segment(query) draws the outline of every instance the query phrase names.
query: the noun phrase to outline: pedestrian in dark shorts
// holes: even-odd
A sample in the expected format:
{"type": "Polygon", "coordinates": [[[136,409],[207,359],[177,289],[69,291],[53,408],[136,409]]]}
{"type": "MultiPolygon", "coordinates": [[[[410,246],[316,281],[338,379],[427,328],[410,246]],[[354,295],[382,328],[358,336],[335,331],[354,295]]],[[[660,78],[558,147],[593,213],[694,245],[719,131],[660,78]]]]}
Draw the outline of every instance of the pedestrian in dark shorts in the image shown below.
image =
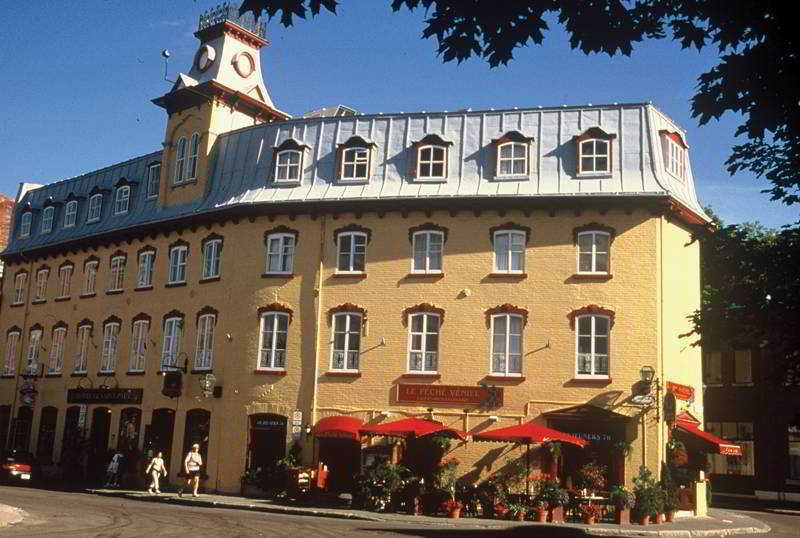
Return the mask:
{"type": "MultiPolygon", "coordinates": [[[[187,489],[191,487],[194,497],[198,497],[198,492],[200,471],[203,464],[202,457],[199,452],[199,444],[193,444],[184,461],[184,468],[187,478],[186,487],[187,489]]],[[[182,496],[183,488],[178,491],[178,496],[182,496]]]]}

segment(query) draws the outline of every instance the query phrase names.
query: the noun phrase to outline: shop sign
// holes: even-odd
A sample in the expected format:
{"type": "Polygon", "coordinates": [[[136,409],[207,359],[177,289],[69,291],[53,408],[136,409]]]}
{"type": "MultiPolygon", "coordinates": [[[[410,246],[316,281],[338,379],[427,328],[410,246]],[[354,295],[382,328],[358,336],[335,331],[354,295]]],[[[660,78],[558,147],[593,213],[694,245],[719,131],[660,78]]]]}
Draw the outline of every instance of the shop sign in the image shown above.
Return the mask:
{"type": "Polygon", "coordinates": [[[497,387],[438,385],[407,384],[398,384],[397,400],[401,403],[432,403],[466,405],[476,405],[488,407],[501,407],[503,403],[503,387],[497,387]]]}
{"type": "Polygon", "coordinates": [[[259,417],[254,420],[252,425],[253,429],[262,430],[283,430],[286,426],[286,421],[284,417],[270,416],[265,417],[259,417]]]}
{"type": "Polygon", "coordinates": [[[675,398],[680,400],[689,401],[694,401],[695,392],[693,387],[667,381],[667,391],[674,394],[675,398]]]}
{"type": "Polygon", "coordinates": [[[143,392],[142,388],[132,389],[106,388],[78,388],[67,390],[67,403],[85,404],[108,403],[141,404],[143,392]]]}
{"type": "Polygon", "coordinates": [[[611,434],[605,433],[581,432],[571,433],[580,438],[585,439],[589,441],[611,441],[613,438],[611,434]]]}

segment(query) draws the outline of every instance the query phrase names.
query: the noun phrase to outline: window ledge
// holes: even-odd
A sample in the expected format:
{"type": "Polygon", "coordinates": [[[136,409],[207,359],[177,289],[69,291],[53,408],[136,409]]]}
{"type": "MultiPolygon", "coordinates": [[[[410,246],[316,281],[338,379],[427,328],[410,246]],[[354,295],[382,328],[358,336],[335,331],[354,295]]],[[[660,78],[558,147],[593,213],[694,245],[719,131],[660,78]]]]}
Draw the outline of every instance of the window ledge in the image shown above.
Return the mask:
{"type": "Polygon", "coordinates": [[[213,368],[192,368],[189,373],[192,374],[200,374],[211,373],[213,372],[213,368]]]}
{"type": "Polygon", "coordinates": [[[2,374],[1,376],[0,374],[0,379],[12,379],[17,376],[14,375],[16,374],[2,374]]]}
{"type": "Polygon", "coordinates": [[[403,378],[412,379],[416,378],[417,379],[432,379],[437,380],[441,378],[441,374],[433,372],[429,373],[419,372],[411,372],[400,375],[403,378]]]}
{"type": "Polygon", "coordinates": [[[143,376],[145,375],[145,371],[127,371],[125,374],[125,375],[130,376],[143,376]]]}
{"type": "Polygon", "coordinates": [[[572,275],[572,279],[581,280],[593,280],[598,281],[605,280],[609,280],[613,278],[613,275],[609,273],[576,273],[572,275]]]}
{"type": "Polygon", "coordinates": [[[280,188],[289,187],[296,187],[301,185],[301,180],[283,181],[278,181],[274,180],[269,183],[269,186],[274,187],[280,188]]]}
{"type": "Polygon", "coordinates": [[[43,304],[47,302],[47,300],[45,299],[34,299],[36,300],[32,300],[31,303],[33,305],[43,304]]]}
{"type": "Polygon", "coordinates": [[[96,223],[100,221],[100,218],[96,218],[94,219],[87,219],[86,224],[92,224],[96,223]]]}
{"type": "Polygon", "coordinates": [[[144,291],[153,290],[153,286],[151,285],[147,286],[137,287],[132,291],[144,291]]]}
{"type": "Polygon", "coordinates": [[[72,298],[69,296],[59,296],[61,297],[57,297],[53,300],[56,302],[62,302],[70,300],[72,298]]]}
{"type": "Polygon", "coordinates": [[[115,372],[98,372],[96,375],[99,377],[115,377],[115,372]]]}
{"type": "Polygon", "coordinates": [[[516,175],[512,175],[494,176],[491,180],[499,182],[510,181],[526,181],[530,179],[528,175],[524,174],[514,174],[516,175]]]}
{"type": "Polygon", "coordinates": [[[507,278],[524,279],[528,277],[527,273],[496,272],[493,272],[486,275],[490,278],[507,278]]]}
{"type": "Polygon", "coordinates": [[[753,387],[755,383],[751,382],[735,382],[730,384],[732,385],[730,386],[737,387],[753,387]]]}
{"type": "Polygon", "coordinates": [[[352,180],[342,179],[336,179],[334,182],[335,185],[340,186],[345,186],[354,185],[361,186],[369,184],[369,179],[356,179],[352,180]]]}
{"type": "Polygon", "coordinates": [[[272,273],[266,272],[261,274],[261,278],[280,278],[291,279],[295,277],[294,273],[272,273]]]}
{"type": "Polygon", "coordinates": [[[79,298],[83,299],[84,298],[88,298],[95,297],[96,295],[96,293],[90,293],[86,294],[81,294],[80,293],[79,298]]]}
{"type": "Polygon", "coordinates": [[[198,179],[194,178],[178,182],[173,182],[169,185],[172,189],[184,187],[190,185],[196,184],[198,179]]]}
{"type": "Polygon", "coordinates": [[[21,302],[17,303],[11,303],[9,306],[13,308],[14,307],[19,307],[24,306],[25,303],[21,302]]]}
{"type": "Polygon", "coordinates": [[[187,285],[187,282],[183,281],[184,282],[179,282],[169,283],[165,284],[165,288],[169,288],[185,286],[187,285]]]}
{"type": "Polygon", "coordinates": [[[403,278],[410,279],[439,279],[444,277],[444,272],[430,272],[426,273],[418,272],[410,272],[403,278]]]}
{"type": "Polygon", "coordinates": [[[252,372],[257,375],[265,375],[284,376],[288,375],[286,369],[256,369],[252,372]]]}
{"type": "Polygon", "coordinates": [[[199,281],[200,284],[210,283],[213,282],[217,282],[221,280],[221,276],[211,276],[213,277],[201,278],[199,281]]]}
{"type": "Polygon", "coordinates": [[[115,295],[123,293],[124,290],[122,289],[117,289],[113,290],[110,290],[106,291],[106,295],[115,295]]]}
{"type": "Polygon", "coordinates": [[[368,273],[364,272],[335,272],[330,276],[337,278],[366,278],[368,273]]]}
{"type": "Polygon", "coordinates": [[[526,379],[526,377],[521,375],[505,375],[491,374],[484,377],[484,380],[488,381],[503,382],[524,382],[526,379]]]}
{"type": "Polygon", "coordinates": [[[705,383],[705,386],[708,387],[723,387],[724,385],[723,383],[719,383],[716,382],[712,383],[705,383]]]}
{"type": "Polygon", "coordinates": [[[48,373],[43,377],[48,378],[58,378],[62,377],[62,374],[60,373],[48,373]]]}
{"type": "Polygon", "coordinates": [[[447,178],[434,178],[428,179],[414,178],[411,183],[426,184],[440,184],[447,183],[447,178]]]}
{"type": "Polygon", "coordinates": [[[581,172],[577,173],[575,177],[578,179],[600,179],[613,177],[611,172],[581,172]]]}
{"type": "Polygon", "coordinates": [[[325,376],[334,377],[361,377],[361,371],[328,371],[324,373],[325,376]]]}
{"type": "Polygon", "coordinates": [[[76,378],[79,377],[87,377],[88,374],[85,372],[74,372],[70,374],[70,377],[76,378]]]}
{"type": "Polygon", "coordinates": [[[612,382],[612,378],[609,376],[576,376],[570,381],[576,383],[586,383],[609,384],[612,382]]]}

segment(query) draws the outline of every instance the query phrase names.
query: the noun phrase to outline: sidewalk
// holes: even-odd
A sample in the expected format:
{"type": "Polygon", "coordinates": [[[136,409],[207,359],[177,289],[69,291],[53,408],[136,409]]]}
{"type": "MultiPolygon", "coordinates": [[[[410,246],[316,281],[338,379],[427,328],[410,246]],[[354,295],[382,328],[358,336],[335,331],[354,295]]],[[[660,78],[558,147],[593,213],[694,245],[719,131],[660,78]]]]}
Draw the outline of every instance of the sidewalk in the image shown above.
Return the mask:
{"type": "MultiPolygon", "coordinates": [[[[470,528],[500,529],[527,526],[551,527],[553,524],[476,518],[450,519],[446,518],[388,513],[379,513],[350,509],[311,507],[278,504],[265,500],[223,495],[204,494],[197,498],[189,496],[178,497],[175,493],[163,493],[157,496],[140,491],[97,489],[91,489],[87,491],[99,495],[118,497],[142,501],[167,503],[214,508],[226,508],[292,515],[299,515],[382,522],[390,522],[465,529],[470,528]]],[[[680,518],[674,522],[648,526],[601,524],[589,525],[569,523],[563,525],[590,535],[607,536],[654,536],[689,537],[722,536],[734,534],[757,534],[770,532],[770,527],[755,519],[725,510],[711,509],[707,518],[680,518]]]]}
{"type": "Polygon", "coordinates": [[[0,504],[0,529],[4,527],[18,523],[23,520],[25,514],[23,510],[10,506],[0,504]]]}

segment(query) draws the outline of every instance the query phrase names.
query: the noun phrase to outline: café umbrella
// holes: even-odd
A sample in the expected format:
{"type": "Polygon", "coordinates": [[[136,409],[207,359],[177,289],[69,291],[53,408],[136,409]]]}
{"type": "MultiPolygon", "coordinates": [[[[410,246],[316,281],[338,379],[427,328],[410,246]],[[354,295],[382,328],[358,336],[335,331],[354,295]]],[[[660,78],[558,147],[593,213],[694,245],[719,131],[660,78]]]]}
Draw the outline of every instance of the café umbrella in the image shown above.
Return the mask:
{"type": "Polygon", "coordinates": [[[375,425],[369,425],[359,428],[359,432],[363,435],[372,435],[398,437],[406,438],[413,437],[421,437],[431,435],[442,435],[462,440],[466,440],[466,433],[462,431],[447,427],[439,422],[415,417],[407,418],[375,425]]]}

